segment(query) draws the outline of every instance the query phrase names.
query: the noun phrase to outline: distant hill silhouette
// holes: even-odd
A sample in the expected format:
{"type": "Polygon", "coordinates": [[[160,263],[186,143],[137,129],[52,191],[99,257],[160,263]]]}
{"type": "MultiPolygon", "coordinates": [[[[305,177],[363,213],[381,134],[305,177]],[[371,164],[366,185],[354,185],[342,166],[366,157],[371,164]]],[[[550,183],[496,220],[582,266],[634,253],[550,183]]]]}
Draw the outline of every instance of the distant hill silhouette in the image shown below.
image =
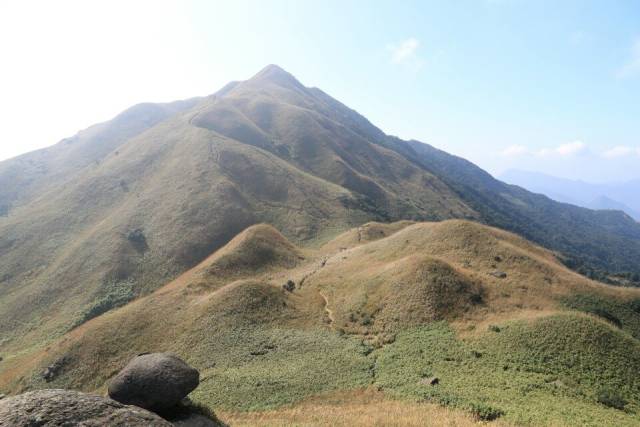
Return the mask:
{"type": "Polygon", "coordinates": [[[621,210],[640,222],[640,180],[634,180],[625,182],[598,184],[560,178],[536,172],[531,172],[511,169],[503,173],[500,177],[506,182],[520,186],[534,192],[544,194],[553,199],[562,202],[569,203],[597,210],[621,210]]]}

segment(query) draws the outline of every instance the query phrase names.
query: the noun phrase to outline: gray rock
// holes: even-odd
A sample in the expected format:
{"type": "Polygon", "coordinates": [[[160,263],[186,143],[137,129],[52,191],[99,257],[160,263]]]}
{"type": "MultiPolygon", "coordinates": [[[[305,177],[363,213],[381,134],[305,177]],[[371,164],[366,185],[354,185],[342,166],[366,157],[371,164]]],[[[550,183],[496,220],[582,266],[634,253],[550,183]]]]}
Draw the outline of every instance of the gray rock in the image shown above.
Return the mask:
{"type": "Polygon", "coordinates": [[[138,356],[131,360],[123,370],[111,380],[108,389],[109,396],[116,401],[126,404],[134,405],[157,412],[162,412],[175,406],[185,397],[199,385],[199,372],[174,355],[167,353],[152,353],[138,356]]]}
{"type": "Polygon", "coordinates": [[[143,409],[131,406],[127,406],[104,397],[73,391],[54,389],[29,392],[0,400],[0,427],[69,427],[73,426],[96,427],[100,426],[129,427],[169,427],[173,425],[152,413],[143,409]]]}
{"type": "Polygon", "coordinates": [[[52,364],[44,369],[45,370],[41,373],[41,377],[47,382],[51,382],[62,372],[65,367],[71,360],[65,356],[55,361],[53,364],[52,364]]]}
{"type": "Polygon", "coordinates": [[[489,273],[493,276],[497,278],[503,279],[507,277],[507,275],[505,272],[499,271],[496,271],[489,273]]]}
{"type": "Polygon", "coordinates": [[[439,383],[439,378],[435,377],[430,377],[426,378],[422,378],[424,379],[420,380],[420,384],[427,385],[432,385],[430,386],[438,385],[439,383]]]}

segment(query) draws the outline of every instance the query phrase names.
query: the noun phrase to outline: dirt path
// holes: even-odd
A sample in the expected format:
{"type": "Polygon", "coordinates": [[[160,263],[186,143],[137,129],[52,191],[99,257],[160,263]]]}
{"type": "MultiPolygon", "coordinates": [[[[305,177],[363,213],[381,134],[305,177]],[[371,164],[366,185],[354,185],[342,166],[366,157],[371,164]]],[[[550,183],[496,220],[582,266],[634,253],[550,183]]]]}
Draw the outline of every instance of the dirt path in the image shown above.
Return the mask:
{"type": "Polygon", "coordinates": [[[325,266],[328,259],[328,257],[324,257],[326,258],[323,258],[318,266],[310,272],[305,275],[300,279],[299,283],[299,287],[301,288],[307,279],[318,272],[321,269],[325,266]]]}
{"type": "Polygon", "coordinates": [[[333,312],[329,307],[329,303],[328,299],[325,294],[320,291],[318,291],[321,297],[323,298],[324,302],[324,309],[327,314],[327,316],[329,320],[329,325],[332,329],[334,326],[333,327],[335,320],[333,312]]]}

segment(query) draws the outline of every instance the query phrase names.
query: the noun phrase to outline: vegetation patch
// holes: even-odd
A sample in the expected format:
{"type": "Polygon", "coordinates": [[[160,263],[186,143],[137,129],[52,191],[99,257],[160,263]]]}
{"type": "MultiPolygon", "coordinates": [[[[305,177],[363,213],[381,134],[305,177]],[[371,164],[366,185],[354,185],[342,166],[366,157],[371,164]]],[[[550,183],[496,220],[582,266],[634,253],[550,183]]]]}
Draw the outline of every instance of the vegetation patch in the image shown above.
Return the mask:
{"type": "Polygon", "coordinates": [[[573,314],[563,314],[540,319],[532,322],[518,321],[500,325],[501,333],[487,332],[481,336],[467,341],[458,340],[448,324],[441,322],[412,329],[398,334],[396,341],[377,352],[376,383],[386,391],[398,397],[429,401],[466,410],[478,419],[487,420],[503,417],[510,422],[527,425],[543,425],[548,424],[606,426],[637,425],[640,420],[637,411],[640,400],[640,343],[625,333],[595,319],[573,314]],[[437,385],[425,385],[420,378],[436,376],[440,379],[437,385]],[[621,400],[629,399],[624,411],[612,411],[609,407],[620,406],[621,400]],[[602,389],[617,390],[619,395],[602,394],[602,389]],[[607,406],[597,404],[600,400],[608,402],[607,406]],[[475,352],[481,353],[483,357],[476,357],[475,352]]]}
{"type": "Polygon", "coordinates": [[[577,294],[565,298],[563,302],[567,307],[600,317],[629,333],[635,338],[640,339],[640,299],[634,299],[626,301],[611,297],[607,297],[591,294],[577,294]]]}
{"type": "Polygon", "coordinates": [[[74,328],[86,322],[111,310],[125,305],[134,298],[133,286],[133,282],[129,281],[124,281],[122,282],[112,282],[106,285],[105,285],[103,293],[97,297],[93,303],[82,312],[73,327],[74,328]]]}
{"type": "Polygon", "coordinates": [[[308,397],[333,390],[360,388],[372,383],[373,359],[368,355],[371,349],[358,340],[342,337],[333,332],[320,330],[306,331],[277,328],[257,327],[253,328],[241,328],[213,333],[205,338],[207,342],[193,359],[199,366],[208,366],[202,373],[200,386],[194,393],[194,399],[205,402],[212,407],[229,410],[264,410],[298,402],[308,397]]]}
{"type": "Polygon", "coordinates": [[[597,401],[602,404],[609,407],[621,410],[623,410],[628,402],[616,391],[608,388],[600,391],[597,396],[597,401]]]}

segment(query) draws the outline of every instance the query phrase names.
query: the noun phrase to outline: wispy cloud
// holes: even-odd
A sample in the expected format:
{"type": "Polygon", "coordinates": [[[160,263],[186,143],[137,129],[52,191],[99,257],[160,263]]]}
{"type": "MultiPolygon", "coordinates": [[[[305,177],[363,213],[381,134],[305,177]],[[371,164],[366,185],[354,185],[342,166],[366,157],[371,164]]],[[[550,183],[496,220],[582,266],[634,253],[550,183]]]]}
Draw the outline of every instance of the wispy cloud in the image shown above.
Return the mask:
{"type": "Polygon", "coordinates": [[[416,38],[409,38],[396,45],[391,45],[392,58],[392,62],[397,63],[402,63],[417,58],[416,52],[421,43],[416,38]]]}
{"type": "Polygon", "coordinates": [[[521,145],[513,145],[508,147],[501,152],[502,157],[518,157],[530,154],[530,153],[529,149],[525,146],[521,145]]]}
{"type": "Polygon", "coordinates": [[[588,155],[606,159],[635,158],[640,156],[640,146],[631,146],[621,145],[602,150],[603,151],[592,152],[584,142],[578,140],[554,147],[550,147],[538,149],[533,149],[523,145],[512,145],[506,148],[499,153],[500,157],[511,158],[519,158],[523,157],[534,158],[571,158],[588,155]]]}
{"type": "Polygon", "coordinates": [[[420,41],[413,37],[410,37],[396,44],[391,44],[387,45],[387,48],[390,53],[390,61],[395,64],[401,65],[409,68],[417,72],[424,64],[424,60],[417,54],[420,47],[420,41]]]}
{"type": "Polygon", "coordinates": [[[574,141],[569,143],[560,145],[553,150],[555,153],[561,156],[572,156],[584,153],[587,149],[586,144],[581,141],[574,141]]]}
{"type": "Polygon", "coordinates": [[[640,74],[640,38],[637,38],[632,46],[629,60],[616,73],[618,77],[623,78],[632,76],[640,74]]]}
{"type": "Polygon", "coordinates": [[[551,156],[566,157],[576,156],[584,153],[588,151],[587,145],[581,141],[575,141],[564,144],[555,147],[538,149],[534,150],[522,145],[512,145],[503,150],[500,154],[504,157],[519,157],[526,156],[547,157],[551,156]]]}
{"type": "Polygon", "coordinates": [[[603,157],[610,159],[632,156],[640,156],[640,147],[621,146],[617,146],[603,152],[603,157]]]}

